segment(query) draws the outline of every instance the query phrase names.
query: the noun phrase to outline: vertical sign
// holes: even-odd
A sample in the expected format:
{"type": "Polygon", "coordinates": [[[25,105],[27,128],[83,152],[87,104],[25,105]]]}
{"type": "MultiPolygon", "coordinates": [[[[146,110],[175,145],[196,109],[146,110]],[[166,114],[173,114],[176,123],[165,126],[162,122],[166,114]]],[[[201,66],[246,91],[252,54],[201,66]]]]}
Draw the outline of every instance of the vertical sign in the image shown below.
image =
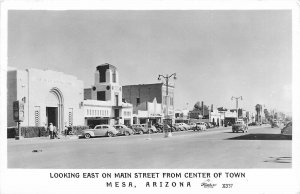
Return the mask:
{"type": "Polygon", "coordinates": [[[20,123],[21,122],[24,120],[24,103],[19,101],[14,101],[13,104],[13,117],[14,121],[18,123],[18,128],[16,130],[16,134],[15,139],[18,140],[19,140],[21,136],[20,123]]]}

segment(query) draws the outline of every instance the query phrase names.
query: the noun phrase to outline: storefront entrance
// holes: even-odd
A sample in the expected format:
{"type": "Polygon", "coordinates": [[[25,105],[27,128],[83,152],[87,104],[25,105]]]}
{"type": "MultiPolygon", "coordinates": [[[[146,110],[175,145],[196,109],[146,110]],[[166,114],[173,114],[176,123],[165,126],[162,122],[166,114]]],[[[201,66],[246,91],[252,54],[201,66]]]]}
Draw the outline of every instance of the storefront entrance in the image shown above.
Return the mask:
{"type": "Polygon", "coordinates": [[[46,115],[48,126],[51,123],[55,126],[57,127],[58,121],[57,123],[58,117],[58,108],[56,107],[46,107],[46,115]]]}
{"type": "Polygon", "coordinates": [[[47,124],[51,123],[55,126],[56,126],[59,132],[63,129],[64,129],[64,102],[62,92],[57,88],[52,88],[49,92],[45,99],[46,111],[46,122],[47,124]]]}

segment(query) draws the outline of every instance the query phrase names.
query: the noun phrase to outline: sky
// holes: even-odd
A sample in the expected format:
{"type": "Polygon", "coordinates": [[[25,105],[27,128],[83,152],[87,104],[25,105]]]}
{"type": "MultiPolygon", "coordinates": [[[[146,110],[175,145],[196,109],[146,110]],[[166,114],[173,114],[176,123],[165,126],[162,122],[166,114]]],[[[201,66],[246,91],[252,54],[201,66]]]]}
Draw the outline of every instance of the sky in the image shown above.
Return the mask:
{"type": "Polygon", "coordinates": [[[216,107],[235,108],[235,101],[230,98],[242,96],[243,100],[239,101],[239,107],[253,111],[256,104],[263,104],[265,108],[287,112],[291,112],[292,104],[292,35],[291,12],[283,10],[215,10],[211,11],[196,10],[132,11],[105,10],[91,11],[9,11],[8,20],[8,66],[20,69],[36,68],[41,69],[49,69],[73,75],[84,81],[84,87],[91,87],[94,83],[94,73],[98,65],[109,63],[117,67],[119,72],[121,85],[160,83],[157,79],[159,74],[163,75],[176,73],[178,78],[174,81],[175,87],[175,109],[192,108],[197,101],[203,101],[207,105],[216,107]]]}

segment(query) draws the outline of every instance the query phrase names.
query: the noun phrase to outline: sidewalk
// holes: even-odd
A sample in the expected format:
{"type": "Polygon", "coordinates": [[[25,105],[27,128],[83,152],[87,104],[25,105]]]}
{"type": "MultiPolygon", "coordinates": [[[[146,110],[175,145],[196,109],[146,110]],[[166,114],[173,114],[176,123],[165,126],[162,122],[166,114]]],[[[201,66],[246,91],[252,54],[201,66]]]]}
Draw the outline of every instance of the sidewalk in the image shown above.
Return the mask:
{"type": "Polygon", "coordinates": [[[16,140],[13,138],[11,138],[7,139],[7,143],[10,144],[24,144],[37,143],[60,142],[70,141],[74,140],[79,139],[79,136],[75,135],[68,135],[66,136],[62,135],[58,137],[60,138],[58,139],[50,139],[50,137],[49,136],[45,137],[39,137],[27,138],[23,138],[20,140],[16,140]]]}

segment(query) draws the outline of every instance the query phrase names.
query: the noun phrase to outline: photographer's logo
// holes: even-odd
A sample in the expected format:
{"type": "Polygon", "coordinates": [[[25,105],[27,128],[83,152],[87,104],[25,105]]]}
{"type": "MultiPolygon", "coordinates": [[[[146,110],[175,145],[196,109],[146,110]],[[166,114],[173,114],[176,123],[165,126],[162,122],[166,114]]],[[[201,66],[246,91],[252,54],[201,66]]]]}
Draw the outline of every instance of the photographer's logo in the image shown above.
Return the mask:
{"type": "Polygon", "coordinates": [[[205,188],[213,188],[218,184],[214,184],[210,182],[210,179],[207,179],[205,182],[201,183],[201,186],[205,188]]]}

